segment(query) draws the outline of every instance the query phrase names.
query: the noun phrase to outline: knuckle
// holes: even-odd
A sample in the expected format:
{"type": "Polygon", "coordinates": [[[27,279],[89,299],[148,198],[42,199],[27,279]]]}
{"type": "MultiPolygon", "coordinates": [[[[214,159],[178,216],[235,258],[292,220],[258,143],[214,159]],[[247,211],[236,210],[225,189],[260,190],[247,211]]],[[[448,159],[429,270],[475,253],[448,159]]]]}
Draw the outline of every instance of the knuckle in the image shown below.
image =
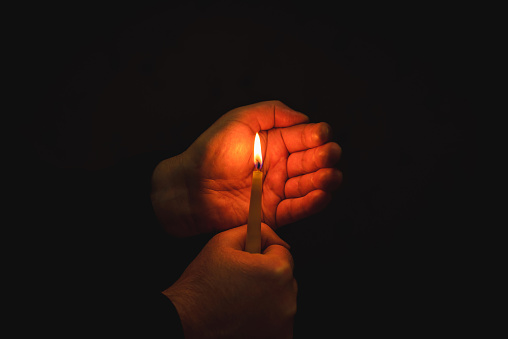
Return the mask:
{"type": "Polygon", "coordinates": [[[313,163],[315,168],[320,168],[324,166],[326,162],[326,159],[327,153],[322,150],[322,148],[316,148],[315,150],[314,148],[313,159],[313,163]]]}
{"type": "Polygon", "coordinates": [[[284,283],[289,279],[293,278],[293,274],[291,265],[289,261],[287,260],[283,260],[281,259],[274,264],[272,268],[272,273],[274,278],[281,281],[281,283],[284,283]]]}

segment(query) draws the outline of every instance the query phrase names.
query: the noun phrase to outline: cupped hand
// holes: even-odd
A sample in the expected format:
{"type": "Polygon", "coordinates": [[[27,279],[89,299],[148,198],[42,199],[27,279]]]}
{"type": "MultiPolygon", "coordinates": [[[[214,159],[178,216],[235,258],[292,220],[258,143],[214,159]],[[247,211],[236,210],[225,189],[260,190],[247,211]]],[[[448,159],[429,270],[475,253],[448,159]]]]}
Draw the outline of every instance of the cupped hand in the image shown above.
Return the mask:
{"type": "Polygon", "coordinates": [[[339,159],[341,152],[339,145],[330,141],[332,128],[326,123],[308,123],[308,116],[291,109],[278,101],[269,101],[234,109],[223,116],[208,129],[183,153],[160,163],[154,172],[152,179],[152,202],[156,215],[171,235],[184,236],[219,231],[247,223],[252,175],[254,169],[253,150],[256,131],[260,134],[263,157],[262,171],[264,175],[262,202],[262,220],[273,229],[316,213],[326,206],[331,197],[330,192],[338,187],[342,179],[342,173],[332,167],[339,159]]]}
{"type": "Polygon", "coordinates": [[[178,311],[186,338],[291,338],[293,334],[293,321],[297,305],[297,284],[293,276],[293,260],[286,243],[281,239],[266,225],[262,223],[262,254],[252,254],[244,251],[246,232],[246,225],[225,231],[213,237],[184,272],[177,282],[163,292],[173,303],[178,311]]]}

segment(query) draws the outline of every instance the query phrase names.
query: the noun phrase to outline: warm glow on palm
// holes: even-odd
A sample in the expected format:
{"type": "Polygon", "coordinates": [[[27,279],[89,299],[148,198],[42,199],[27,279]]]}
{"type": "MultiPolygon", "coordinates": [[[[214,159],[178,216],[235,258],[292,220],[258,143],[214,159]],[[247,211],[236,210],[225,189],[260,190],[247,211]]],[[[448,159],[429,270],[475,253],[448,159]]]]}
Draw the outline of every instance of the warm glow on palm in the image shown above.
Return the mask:
{"type": "Polygon", "coordinates": [[[198,138],[183,155],[188,168],[186,180],[193,223],[191,234],[224,230],[247,223],[252,173],[254,169],[253,152],[254,138],[257,131],[260,136],[263,155],[263,170],[264,175],[262,203],[263,221],[273,228],[292,222],[314,213],[323,208],[330,198],[330,191],[337,187],[341,179],[341,174],[338,170],[331,168],[340,156],[340,147],[335,143],[328,142],[330,135],[329,125],[325,124],[308,124],[306,116],[291,109],[278,102],[265,102],[239,108],[223,116],[198,138]]]}

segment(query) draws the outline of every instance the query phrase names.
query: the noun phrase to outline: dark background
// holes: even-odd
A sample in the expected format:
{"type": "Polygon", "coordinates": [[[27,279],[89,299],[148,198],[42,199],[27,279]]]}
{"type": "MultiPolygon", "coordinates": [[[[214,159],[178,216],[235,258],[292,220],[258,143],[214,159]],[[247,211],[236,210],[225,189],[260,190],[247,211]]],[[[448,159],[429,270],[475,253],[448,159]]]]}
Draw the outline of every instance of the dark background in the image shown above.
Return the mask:
{"type": "MultiPolygon", "coordinates": [[[[174,6],[105,6],[71,5],[28,9],[17,29],[25,33],[23,57],[29,71],[31,102],[37,104],[28,116],[27,133],[30,151],[27,158],[45,167],[95,169],[108,167],[123,159],[146,152],[167,150],[169,155],[182,152],[221,115],[234,108],[264,100],[276,99],[308,115],[313,122],[326,121],[334,128],[334,140],[340,144],[344,152],[338,167],[344,172],[344,183],[324,212],[278,230],[279,235],[289,243],[296,263],[295,275],[299,285],[299,307],[295,325],[295,337],[304,337],[311,331],[317,334],[381,332],[390,334],[433,333],[439,327],[467,328],[473,324],[462,320],[471,299],[465,294],[464,269],[470,262],[478,244],[469,240],[470,225],[476,223],[475,182],[472,178],[475,171],[476,135],[469,83],[475,72],[470,52],[477,48],[477,19],[468,8],[425,7],[417,5],[392,7],[290,2],[280,4],[252,3],[248,5],[225,1],[207,5],[199,3],[174,6]]],[[[189,240],[189,249],[180,266],[184,267],[203,244],[203,239],[189,240]]]]}

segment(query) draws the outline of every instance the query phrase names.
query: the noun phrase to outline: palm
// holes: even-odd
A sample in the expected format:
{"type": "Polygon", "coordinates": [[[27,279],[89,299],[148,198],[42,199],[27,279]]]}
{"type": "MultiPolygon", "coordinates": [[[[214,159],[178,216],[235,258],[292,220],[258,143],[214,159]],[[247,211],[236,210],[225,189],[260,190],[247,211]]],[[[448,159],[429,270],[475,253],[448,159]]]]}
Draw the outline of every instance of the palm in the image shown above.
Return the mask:
{"type": "MultiPolygon", "coordinates": [[[[195,187],[194,204],[196,214],[207,218],[207,224],[214,230],[222,230],[247,223],[253,166],[253,140],[256,132],[246,125],[233,123],[229,128],[220,133],[205,146],[206,152],[199,152],[202,160],[198,169],[196,178],[199,178],[195,187]]],[[[262,207],[263,213],[263,221],[273,227],[277,226],[276,218],[278,205],[284,200],[284,187],[287,180],[287,162],[289,154],[279,129],[273,129],[260,132],[264,161],[262,170],[264,174],[262,207]]]]}
{"type": "Polygon", "coordinates": [[[262,169],[264,174],[262,202],[263,222],[274,228],[295,221],[317,212],[325,206],[330,197],[330,191],[337,187],[341,180],[341,172],[330,167],[339,159],[340,147],[335,143],[329,141],[329,125],[322,123],[308,125],[306,116],[293,110],[279,102],[270,101],[238,108],[224,115],[206,131],[181,155],[167,159],[157,166],[152,177],[152,204],[156,215],[169,233],[181,236],[220,231],[247,223],[253,168],[253,145],[255,133],[260,133],[264,161],[262,169]]]}
{"type": "MultiPolygon", "coordinates": [[[[192,157],[195,170],[192,175],[190,194],[194,218],[200,225],[200,231],[208,232],[223,230],[247,223],[253,166],[253,147],[255,133],[259,131],[261,140],[263,155],[263,165],[262,170],[264,174],[262,204],[263,221],[274,228],[303,217],[300,213],[309,214],[315,212],[328,196],[324,191],[319,190],[308,196],[308,207],[303,199],[308,193],[306,189],[301,192],[289,192],[290,197],[286,197],[288,190],[288,181],[293,176],[315,170],[311,166],[306,170],[291,162],[290,155],[295,152],[293,159],[303,156],[308,146],[293,146],[301,143],[301,136],[295,138],[295,134],[303,134],[304,125],[300,125],[284,128],[273,128],[263,131],[254,123],[245,123],[244,114],[229,114],[220,119],[209,129],[189,148],[188,152],[192,157]]],[[[318,141],[319,146],[323,140],[318,141]]]]}

